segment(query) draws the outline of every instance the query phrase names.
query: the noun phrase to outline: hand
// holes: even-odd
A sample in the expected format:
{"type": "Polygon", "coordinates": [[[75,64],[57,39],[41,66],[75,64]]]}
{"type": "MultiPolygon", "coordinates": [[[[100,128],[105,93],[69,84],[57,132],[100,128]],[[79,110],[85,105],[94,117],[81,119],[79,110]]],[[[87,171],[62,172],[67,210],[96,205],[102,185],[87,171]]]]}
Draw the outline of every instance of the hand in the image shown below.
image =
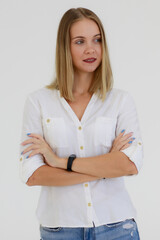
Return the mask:
{"type": "Polygon", "coordinates": [[[123,150],[127,148],[131,145],[132,141],[136,138],[132,138],[133,133],[132,132],[125,135],[123,134],[125,134],[125,130],[123,130],[115,139],[113,142],[110,152],[113,152],[123,150]]]}
{"type": "Polygon", "coordinates": [[[43,137],[38,134],[30,133],[32,134],[26,134],[32,139],[29,139],[21,143],[21,145],[24,145],[34,143],[31,145],[22,152],[22,154],[26,154],[25,153],[30,151],[33,150],[28,156],[27,158],[28,158],[37,154],[41,154],[44,158],[45,161],[49,166],[56,167],[58,166],[59,158],[53,151],[49,145],[43,138],[43,137]]]}

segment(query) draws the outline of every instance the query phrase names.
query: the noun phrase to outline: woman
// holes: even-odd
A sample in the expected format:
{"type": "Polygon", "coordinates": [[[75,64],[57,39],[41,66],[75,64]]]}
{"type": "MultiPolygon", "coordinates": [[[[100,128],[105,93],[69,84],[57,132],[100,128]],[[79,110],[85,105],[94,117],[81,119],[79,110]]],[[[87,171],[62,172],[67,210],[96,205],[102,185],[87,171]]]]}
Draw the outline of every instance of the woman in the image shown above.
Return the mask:
{"type": "Polygon", "coordinates": [[[142,164],[142,143],[140,135],[137,116],[134,102],[127,92],[112,88],[112,74],[104,31],[101,21],[92,11],[84,8],[69,9],[63,16],[60,22],[57,36],[56,59],[56,79],[51,85],[33,92],[27,97],[24,110],[20,163],[20,169],[21,179],[29,186],[38,185],[42,186],[37,212],[37,216],[39,220],[41,239],[45,240],[56,239],[76,240],[89,239],[103,240],[118,239],[139,239],[138,229],[135,221],[136,213],[125,188],[123,176],[138,174],[142,164]]]}

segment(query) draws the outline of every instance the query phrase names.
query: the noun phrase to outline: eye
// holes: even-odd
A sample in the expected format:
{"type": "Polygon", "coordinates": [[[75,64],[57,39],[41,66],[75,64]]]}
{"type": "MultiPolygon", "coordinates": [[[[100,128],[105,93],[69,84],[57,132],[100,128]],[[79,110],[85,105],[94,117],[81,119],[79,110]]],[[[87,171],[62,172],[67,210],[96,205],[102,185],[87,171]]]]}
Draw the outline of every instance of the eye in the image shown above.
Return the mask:
{"type": "Polygon", "coordinates": [[[77,40],[79,41],[74,42],[79,45],[83,43],[85,41],[81,40],[77,40]]]}
{"type": "Polygon", "coordinates": [[[96,40],[95,38],[95,42],[101,42],[103,40],[101,38],[97,38],[96,40]]]}

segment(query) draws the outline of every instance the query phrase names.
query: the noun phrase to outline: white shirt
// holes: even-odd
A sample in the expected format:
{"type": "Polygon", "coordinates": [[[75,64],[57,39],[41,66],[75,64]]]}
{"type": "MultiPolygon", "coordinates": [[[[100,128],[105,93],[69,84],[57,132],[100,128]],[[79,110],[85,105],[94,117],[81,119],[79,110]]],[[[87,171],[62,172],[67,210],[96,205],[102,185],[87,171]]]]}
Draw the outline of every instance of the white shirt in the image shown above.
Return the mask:
{"type": "MultiPolygon", "coordinates": [[[[116,136],[124,129],[128,132],[134,132],[135,139],[131,145],[123,151],[135,164],[139,172],[142,165],[143,152],[136,110],[134,102],[131,96],[127,92],[117,89],[113,89],[108,93],[104,102],[101,101],[96,94],[93,94],[80,122],[65,98],[60,97],[60,91],[43,88],[29,94],[25,102],[23,120],[22,133],[21,142],[29,138],[26,133],[37,133],[44,137],[56,154],[60,157],[67,157],[73,153],[80,157],[86,157],[95,156],[108,153],[116,136]]],[[[68,186],[41,186],[41,192],[36,213],[40,224],[47,227],[93,227],[93,221],[96,226],[125,220],[131,218],[136,218],[136,212],[132,204],[124,184],[124,177],[110,178],[68,186]]],[[[38,154],[26,159],[30,152],[23,155],[20,154],[20,175],[23,182],[26,183],[28,179],[36,169],[45,164],[42,156],[38,154]]],[[[20,152],[21,152],[30,145],[20,146],[20,152]]]]}

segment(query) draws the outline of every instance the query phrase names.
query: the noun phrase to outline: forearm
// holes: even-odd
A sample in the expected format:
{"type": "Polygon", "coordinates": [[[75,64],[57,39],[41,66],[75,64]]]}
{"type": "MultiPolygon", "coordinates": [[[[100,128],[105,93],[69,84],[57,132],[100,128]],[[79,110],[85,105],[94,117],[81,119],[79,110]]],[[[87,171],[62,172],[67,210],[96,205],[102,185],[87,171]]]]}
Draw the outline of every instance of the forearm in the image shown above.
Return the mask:
{"type": "MultiPolygon", "coordinates": [[[[91,175],[95,176],[96,175],[100,177],[101,178],[111,178],[125,176],[130,175],[137,174],[137,169],[134,163],[131,161],[129,159],[125,154],[119,151],[115,152],[109,153],[102,155],[93,157],[81,158],[77,158],[73,161],[72,170],[79,173],[91,175]]],[[[59,167],[66,169],[66,164],[67,160],[62,158],[59,167]]]]}
{"type": "Polygon", "coordinates": [[[86,182],[93,181],[98,179],[102,179],[99,177],[93,176],[80,173],[73,172],[69,172],[63,169],[51,167],[46,165],[47,166],[42,166],[35,171],[29,179],[27,183],[27,185],[32,186],[38,185],[45,186],[65,186],[78,184],[86,182]]]}

